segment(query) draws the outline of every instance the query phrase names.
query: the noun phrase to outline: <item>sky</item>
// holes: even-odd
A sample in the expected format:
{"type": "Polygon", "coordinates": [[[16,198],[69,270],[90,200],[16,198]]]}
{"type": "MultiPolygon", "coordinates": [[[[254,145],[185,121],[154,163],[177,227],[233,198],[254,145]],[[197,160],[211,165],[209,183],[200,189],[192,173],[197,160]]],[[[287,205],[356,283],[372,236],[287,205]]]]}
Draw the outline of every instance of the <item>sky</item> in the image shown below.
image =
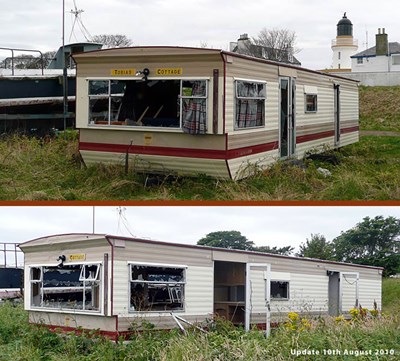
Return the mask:
{"type": "MultiPolygon", "coordinates": [[[[297,47],[302,49],[296,56],[305,68],[318,69],[330,68],[332,60],[331,42],[336,36],[336,25],[345,12],[353,24],[354,38],[358,39],[359,51],[365,50],[368,36],[368,47],[375,46],[375,36],[378,28],[385,28],[389,36],[389,41],[400,41],[400,28],[398,24],[398,3],[394,0],[386,0],[381,3],[370,0],[338,0],[327,2],[312,0],[288,0],[279,2],[268,0],[245,1],[241,0],[193,0],[115,0],[111,1],[97,0],[75,0],[77,9],[85,11],[80,15],[84,25],[91,35],[108,34],[124,34],[137,46],[158,45],[199,46],[206,43],[208,47],[229,50],[229,43],[238,39],[241,34],[246,33],[255,38],[262,28],[293,30],[297,35],[297,47]]],[[[1,30],[0,37],[0,47],[35,49],[43,51],[56,50],[62,45],[62,36],[63,0],[19,0],[15,2],[2,1],[0,16],[1,30]]],[[[65,0],[65,43],[85,40],[77,25],[71,37],[74,18],[70,11],[75,8],[73,0],[65,0]]],[[[0,51],[0,59],[9,56],[8,52],[0,51]]]]}
{"type": "Polygon", "coordinates": [[[153,240],[185,244],[194,244],[209,233],[217,231],[238,231],[257,246],[281,247],[290,245],[296,248],[314,233],[324,235],[329,242],[341,233],[353,227],[366,216],[372,218],[378,215],[400,217],[400,206],[204,206],[92,206],[0,206],[0,242],[20,243],[37,238],[56,234],[75,233],[93,233],[93,213],[95,218],[94,227],[95,233],[144,238],[153,240]]]}

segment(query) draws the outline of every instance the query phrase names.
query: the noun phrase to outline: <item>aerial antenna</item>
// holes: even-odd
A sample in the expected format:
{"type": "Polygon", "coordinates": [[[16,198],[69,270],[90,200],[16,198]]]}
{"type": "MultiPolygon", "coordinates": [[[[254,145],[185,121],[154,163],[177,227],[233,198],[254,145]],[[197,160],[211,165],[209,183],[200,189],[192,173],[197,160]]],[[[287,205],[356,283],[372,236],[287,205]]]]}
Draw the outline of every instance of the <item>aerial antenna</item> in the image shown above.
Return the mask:
{"type": "Polygon", "coordinates": [[[77,1],[73,0],[74,4],[74,9],[71,9],[70,13],[75,16],[74,17],[74,21],[72,26],[71,33],[69,39],[70,42],[73,35],[76,40],[77,40],[77,38],[74,32],[75,26],[76,25],[78,26],[80,30],[86,41],[91,41],[89,40],[93,37],[91,35],[83,23],[81,16],[81,14],[85,11],[77,8],[76,2],[77,1]]]}
{"type": "Polygon", "coordinates": [[[119,232],[121,227],[120,228],[121,223],[128,232],[132,237],[135,237],[132,233],[130,229],[131,227],[127,218],[126,217],[125,213],[127,208],[119,206],[118,208],[117,206],[118,220],[118,228],[117,232],[119,232]]]}

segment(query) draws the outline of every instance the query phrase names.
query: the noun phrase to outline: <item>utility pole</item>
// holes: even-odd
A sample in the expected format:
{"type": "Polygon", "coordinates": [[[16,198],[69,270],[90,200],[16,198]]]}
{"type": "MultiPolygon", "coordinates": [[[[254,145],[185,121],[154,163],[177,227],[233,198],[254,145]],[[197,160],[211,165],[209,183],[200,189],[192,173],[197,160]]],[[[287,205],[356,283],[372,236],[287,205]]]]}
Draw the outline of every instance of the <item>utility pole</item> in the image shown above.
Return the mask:
{"type": "Polygon", "coordinates": [[[63,115],[64,135],[64,139],[66,139],[66,125],[67,121],[68,105],[67,81],[67,72],[65,54],[65,0],[63,0],[62,3],[63,8],[62,11],[62,56],[63,78],[63,115]]]}

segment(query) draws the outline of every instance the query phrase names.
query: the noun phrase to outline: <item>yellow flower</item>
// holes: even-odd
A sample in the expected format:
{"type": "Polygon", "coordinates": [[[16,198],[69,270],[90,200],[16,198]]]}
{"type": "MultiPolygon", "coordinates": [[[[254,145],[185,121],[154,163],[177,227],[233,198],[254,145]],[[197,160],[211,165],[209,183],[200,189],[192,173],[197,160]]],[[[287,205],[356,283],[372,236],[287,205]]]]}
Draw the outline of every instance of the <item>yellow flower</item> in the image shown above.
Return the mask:
{"type": "Polygon", "coordinates": [[[298,320],[299,319],[299,315],[295,312],[289,312],[288,314],[288,318],[293,322],[298,320]]]}
{"type": "Polygon", "coordinates": [[[345,321],[345,317],[342,315],[339,316],[335,318],[336,323],[340,323],[345,321]]]}

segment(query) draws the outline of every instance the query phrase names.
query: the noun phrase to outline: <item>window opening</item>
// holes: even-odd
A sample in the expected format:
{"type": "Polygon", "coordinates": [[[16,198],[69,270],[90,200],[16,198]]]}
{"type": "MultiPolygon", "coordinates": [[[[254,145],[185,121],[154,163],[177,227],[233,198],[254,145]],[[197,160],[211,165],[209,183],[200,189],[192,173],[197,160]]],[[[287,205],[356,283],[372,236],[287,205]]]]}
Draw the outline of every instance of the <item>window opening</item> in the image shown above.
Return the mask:
{"type": "Polygon", "coordinates": [[[50,266],[32,267],[30,272],[31,294],[31,305],[35,307],[51,308],[56,309],[68,309],[92,311],[100,311],[100,265],[95,265],[64,265],[61,269],[57,266],[50,266]]]}
{"type": "Polygon", "coordinates": [[[147,81],[127,80],[89,80],[89,123],[101,125],[120,125],[140,127],[182,128],[185,132],[192,134],[204,134],[207,130],[207,80],[151,80],[147,81]]]}
{"type": "Polygon", "coordinates": [[[289,282],[287,281],[271,281],[271,298],[275,299],[288,300],[289,298],[289,282]]]}
{"type": "Polygon", "coordinates": [[[152,311],[175,310],[182,310],[184,306],[185,269],[183,268],[134,265],[130,265],[130,309],[136,311],[152,311]]]}

